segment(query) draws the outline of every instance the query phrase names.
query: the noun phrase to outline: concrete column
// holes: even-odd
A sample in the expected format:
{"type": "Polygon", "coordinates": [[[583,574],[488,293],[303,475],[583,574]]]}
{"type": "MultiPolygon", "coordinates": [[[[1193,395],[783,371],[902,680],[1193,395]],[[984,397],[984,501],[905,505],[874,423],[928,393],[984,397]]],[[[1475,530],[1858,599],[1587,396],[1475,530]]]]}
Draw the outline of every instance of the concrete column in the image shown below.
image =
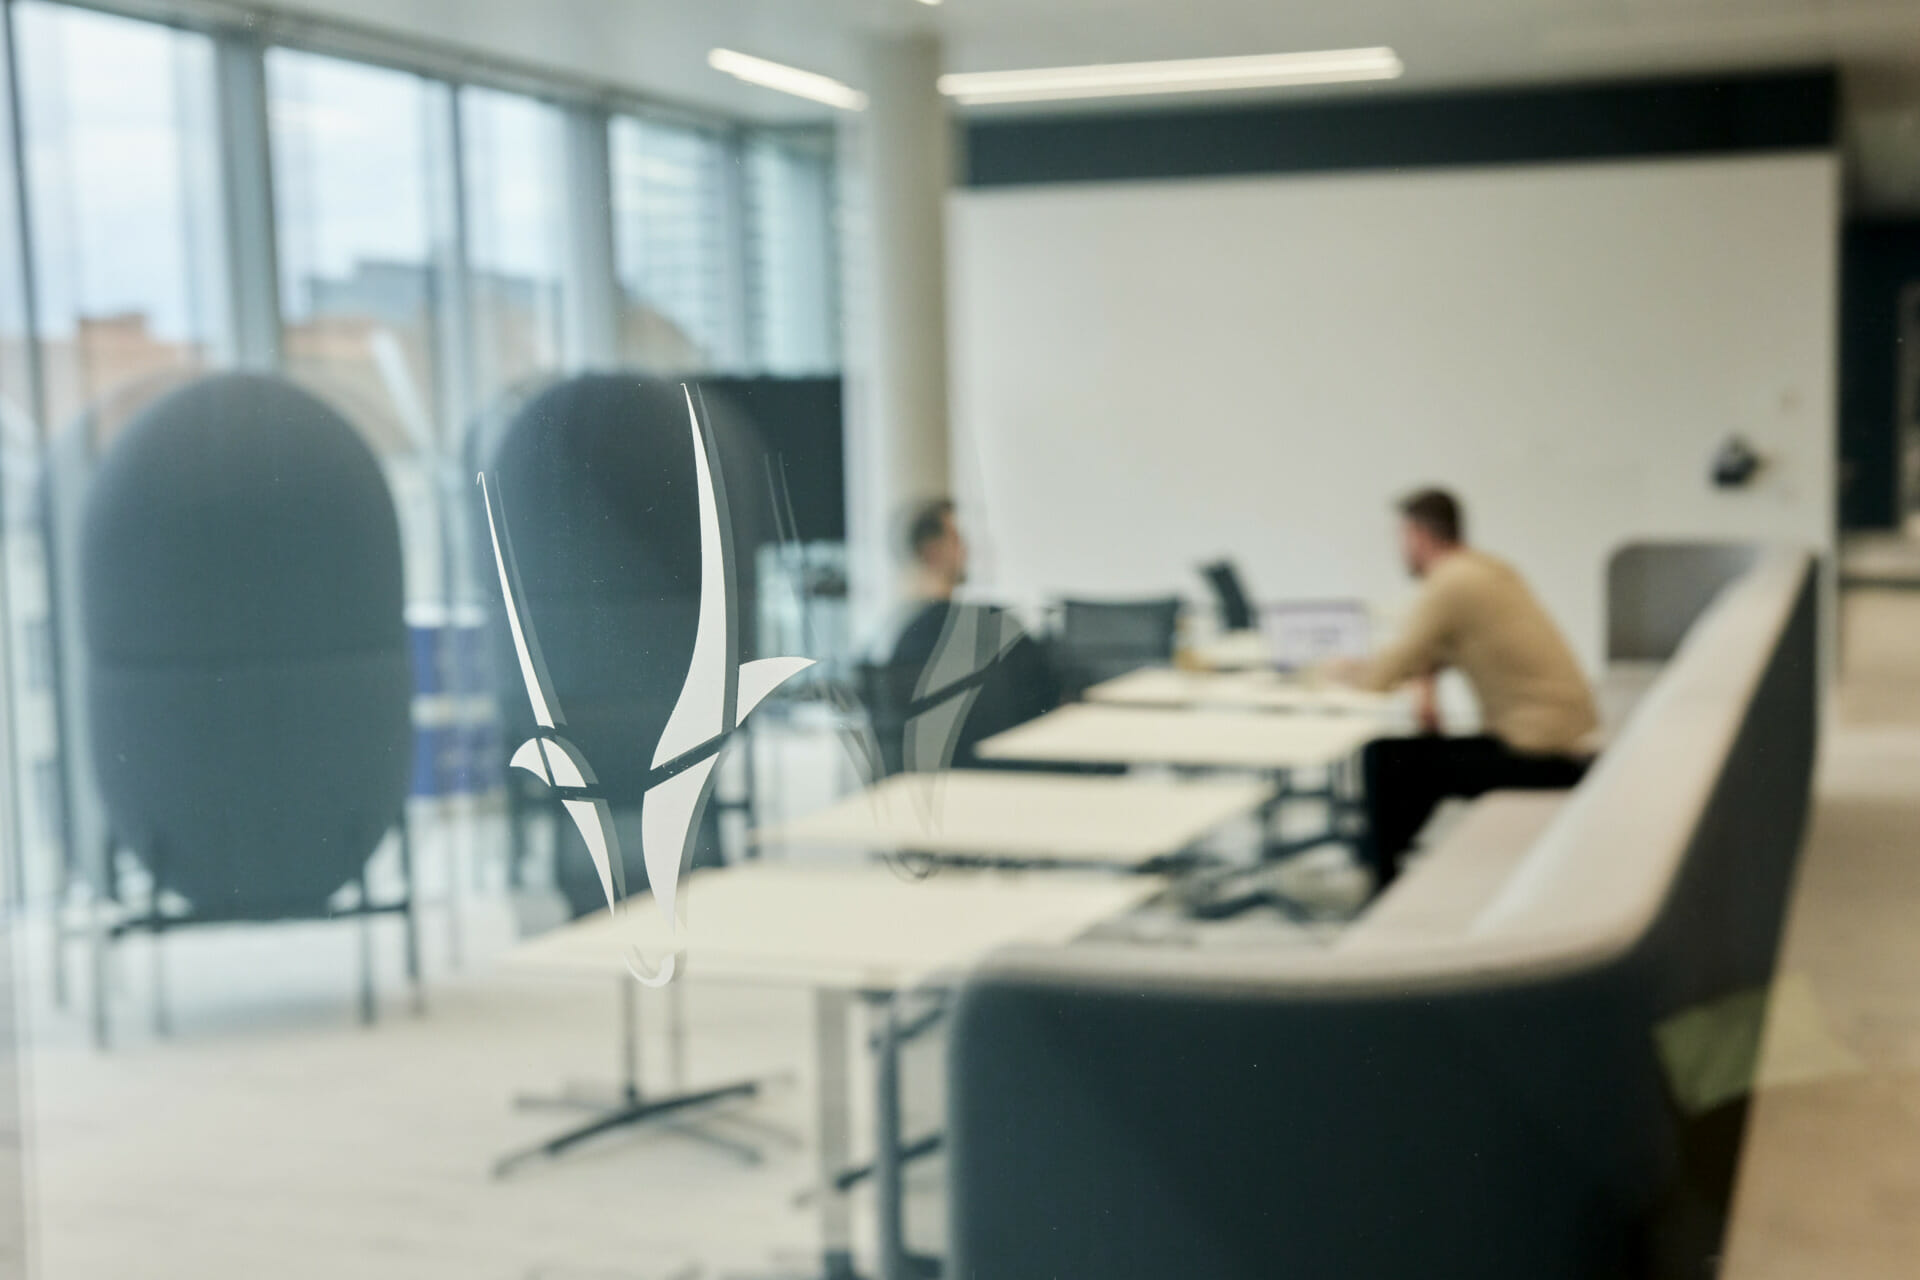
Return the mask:
{"type": "Polygon", "coordinates": [[[850,119],[841,154],[849,161],[843,260],[847,265],[847,312],[849,547],[853,618],[856,640],[871,633],[897,598],[903,561],[899,543],[904,512],[915,502],[950,491],[947,374],[945,200],[952,168],[951,123],[937,85],[941,48],[935,36],[877,38],[868,49],[865,83],[869,108],[850,119]]]}

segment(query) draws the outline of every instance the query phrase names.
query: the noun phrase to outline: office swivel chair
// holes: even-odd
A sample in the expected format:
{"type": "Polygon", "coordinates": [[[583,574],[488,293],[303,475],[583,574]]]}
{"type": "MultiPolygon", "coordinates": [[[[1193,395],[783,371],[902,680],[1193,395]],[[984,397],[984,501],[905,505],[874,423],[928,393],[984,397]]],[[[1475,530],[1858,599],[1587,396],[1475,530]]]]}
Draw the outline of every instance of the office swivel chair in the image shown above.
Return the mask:
{"type": "Polygon", "coordinates": [[[1207,580],[1214,594],[1219,608],[1222,629],[1229,632],[1251,630],[1256,624],[1251,604],[1236,566],[1231,560],[1221,559],[1201,567],[1201,573],[1207,580]]]}
{"type": "Polygon", "coordinates": [[[407,968],[419,996],[410,852],[403,809],[410,764],[410,676],[402,611],[401,549],[394,506],[378,462],[347,421],[323,402],[278,377],[232,374],[204,378],[159,400],[131,423],[96,470],[85,505],[80,562],[92,759],[112,832],[94,880],[103,898],[125,899],[116,849],[132,854],[150,881],[141,909],[96,932],[95,1033],[106,1038],[103,968],[107,944],[138,930],[155,935],[156,1026],[167,1029],[158,947],[165,933],[199,924],[358,917],[361,925],[361,1013],[373,1019],[370,917],[395,912],[405,920],[407,968]],[[375,902],[367,880],[369,857],[397,826],[406,887],[399,899],[375,902]]]}
{"type": "Polygon", "coordinates": [[[1173,655],[1181,601],[1177,596],[1133,601],[1094,601],[1067,599],[1060,602],[1054,645],[1055,660],[1067,692],[1074,697],[1094,684],[1145,666],[1168,663],[1173,655]]]}
{"type": "MultiPolygon", "coordinates": [[[[693,450],[681,382],[597,373],[558,381],[527,396],[502,418],[484,467],[521,574],[522,605],[538,638],[554,693],[566,716],[565,734],[597,772],[599,792],[613,811],[630,894],[647,886],[637,819],[655,749],[686,675],[697,623],[701,553],[693,450]]],[[[708,395],[705,412],[727,477],[744,658],[753,654],[753,550],[772,530],[766,456],[757,430],[730,403],[708,395]]],[[[506,746],[523,742],[536,731],[501,604],[485,521],[476,523],[476,567],[493,610],[493,664],[506,746]]],[[[571,823],[561,821],[554,880],[576,916],[605,906],[596,871],[571,823]]],[[[516,879],[525,874],[528,819],[538,810],[556,808],[542,785],[511,769],[507,781],[516,879]]],[[[716,799],[703,820],[697,862],[717,861],[720,814],[730,806],[716,799]]]]}
{"type": "Polygon", "coordinates": [[[893,665],[888,662],[860,661],[854,667],[854,694],[867,712],[868,726],[876,749],[879,772],[882,776],[892,776],[904,771],[904,743],[912,698],[897,691],[898,681],[893,665]]]}
{"type": "Polygon", "coordinates": [[[937,771],[946,768],[1023,768],[1028,766],[979,758],[974,750],[980,741],[1053,710],[1061,703],[1062,682],[1046,650],[1020,627],[1012,615],[994,606],[930,601],[902,627],[885,662],[860,664],[855,673],[884,774],[937,771]]]}
{"type": "MultiPolygon", "coordinates": [[[[47,553],[50,659],[59,734],[60,829],[64,832],[56,874],[54,925],[51,931],[51,978],[56,1005],[67,1007],[67,961],[70,941],[87,930],[73,927],[67,911],[76,886],[94,882],[91,852],[100,849],[108,837],[108,822],[93,771],[81,600],[81,552],[86,498],[94,471],[115,442],[146,408],[205,376],[196,370],[177,368],[158,371],[118,384],[92,401],[50,440],[39,490],[39,523],[47,553]]],[[[352,405],[350,419],[365,424],[364,405],[352,405]]],[[[340,395],[328,394],[329,403],[348,404],[340,395]]]]}

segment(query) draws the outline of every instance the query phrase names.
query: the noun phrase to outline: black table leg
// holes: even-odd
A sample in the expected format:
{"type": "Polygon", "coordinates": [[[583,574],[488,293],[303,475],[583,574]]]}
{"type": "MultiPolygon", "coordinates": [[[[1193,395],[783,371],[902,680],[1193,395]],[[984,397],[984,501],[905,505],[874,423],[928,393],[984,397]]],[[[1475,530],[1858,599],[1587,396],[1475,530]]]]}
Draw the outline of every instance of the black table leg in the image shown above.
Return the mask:
{"type": "MultiPolygon", "coordinates": [[[[652,1121],[669,1122],[681,1113],[724,1102],[756,1097],[764,1085],[759,1079],[739,1080],[693,1090],[678,1090],[669,1094],[649,1095],[642,1089],[639,1072],[638,1016],[636,984],[624,976],[619,979],[621,1083],[611,1098],[596,1100],[564,1093],[556,1098],[518,1098],[517,1106],[580,1109],[598,1113],[591,1119],[532,1146],[509,1153],[494,1164],[494,1177],[504,1177],[533,1160],[556,1158],[572,1148],[608,1132],[652,1121]]],[[[749,1163],[758,1163],[761,1152],[746,1143],[692,1129],[677,1130],[723,1148],[749,1163]]]]}

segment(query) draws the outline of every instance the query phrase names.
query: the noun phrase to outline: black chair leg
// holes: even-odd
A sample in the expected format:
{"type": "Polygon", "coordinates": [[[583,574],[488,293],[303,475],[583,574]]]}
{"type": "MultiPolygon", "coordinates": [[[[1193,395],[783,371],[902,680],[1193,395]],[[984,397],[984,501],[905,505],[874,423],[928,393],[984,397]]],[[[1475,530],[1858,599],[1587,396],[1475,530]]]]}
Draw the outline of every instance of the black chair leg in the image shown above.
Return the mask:
{"type": "Polygon", "coordinates": [[[360,1018],[363,1025],[373,1025],[377,1015],[374,986],[371,899],[365,866],[359,872],[359,916],[360,1018]]]}
{"type": "Polygon", "coordinates": [[[109,950],[112,945],[112,939],[101,916],[102,900],[97,890],[89,902],[88,942],[90,958],[92,1033],[95,1048],[104,1051],[111,1047],[108,981],[109,950]]]}
{"type": "Polygon", "coordinates": [[[524,885],[527,854],[526,805],[518,778],[509,769],[505,787],[508,845],[507,886],[510,890],[520,888],[524,885]]]}
{"type": "Polygon", "coordinates": [[[52,997],[56,1010],[63,1012],[67,1011],[69,999],[66,969],[65,945],[67,940],[64,932],[60,905],[57,901],[53,909],[51,942],[52,982],[52,997]]]}
{"type": "Polygon", "coordinates": [[[50,917],[52,998],[56,1009],[64,1012],[68,1007],[70,998],[67,965],[67,946],[68,938],[65,925],[65,911],[73,878],[72,860],[64,841],[50,917]]]}
{"type": "Polygon", "coordinates": [[[406,895],[403,914],[405,960],[407,975],[410,985],[413,1011],[417,1014],[425,1012],[423,980],[416,908],[417,900],[410,824],[404,809],[398,820],[401,862],[406,895]]]}
{"type": "Polygon", "coordinates": [[[164,953],[164,929],[160,927],[161,911],[160,896],[165,852],[157,841],[151,859],[151,875],[147,907],[149,920],[153,922],[152,935],[152,1011],[154,1032],[157,1038],[166,1039],[171,1033],[170,1013],[168,1005],[164,953]]]}
{"type": "Polygon", "coordinates": [[[152,935],[153,1026],[156,1037],[163,1039],[170,1037],[171,1023],[167,992],[164,956],[164,929],[155,929],[152,935]]]}

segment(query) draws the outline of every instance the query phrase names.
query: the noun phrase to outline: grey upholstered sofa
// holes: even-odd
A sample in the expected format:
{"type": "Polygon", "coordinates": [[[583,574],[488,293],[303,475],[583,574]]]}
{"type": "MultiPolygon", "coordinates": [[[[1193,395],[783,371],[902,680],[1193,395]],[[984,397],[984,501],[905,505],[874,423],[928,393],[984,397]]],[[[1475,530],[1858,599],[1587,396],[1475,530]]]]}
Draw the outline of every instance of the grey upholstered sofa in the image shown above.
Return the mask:
{"type": "Polygon", "coordinates": [[[1688,1108],[1657,1046],[1672,1017],[1757,989],[1769,980],[1808,803],[1817,724],[1816,561],[1795,550],[1721,556],[1725,587],[1674,594],[1644,565],[1613,577],[1611,611],[1625,610],[1637,579],[1687,614],[1679,623],[1632,601],[1657,638],[1629,650],[1637,659],[1669,657],[1594,770],[1473,901],[1430,913],[1398,895],[1448,892],[1442,867],[1408,877],[1331,946],[1255,952],[1104,943],[1002,952],[964,984],[951,1039],[950,1123],[954,1274],[964,1280],[1280,1277],[1492,1280],[1710,1274],[1741,1108],[1688,1108]]]}

